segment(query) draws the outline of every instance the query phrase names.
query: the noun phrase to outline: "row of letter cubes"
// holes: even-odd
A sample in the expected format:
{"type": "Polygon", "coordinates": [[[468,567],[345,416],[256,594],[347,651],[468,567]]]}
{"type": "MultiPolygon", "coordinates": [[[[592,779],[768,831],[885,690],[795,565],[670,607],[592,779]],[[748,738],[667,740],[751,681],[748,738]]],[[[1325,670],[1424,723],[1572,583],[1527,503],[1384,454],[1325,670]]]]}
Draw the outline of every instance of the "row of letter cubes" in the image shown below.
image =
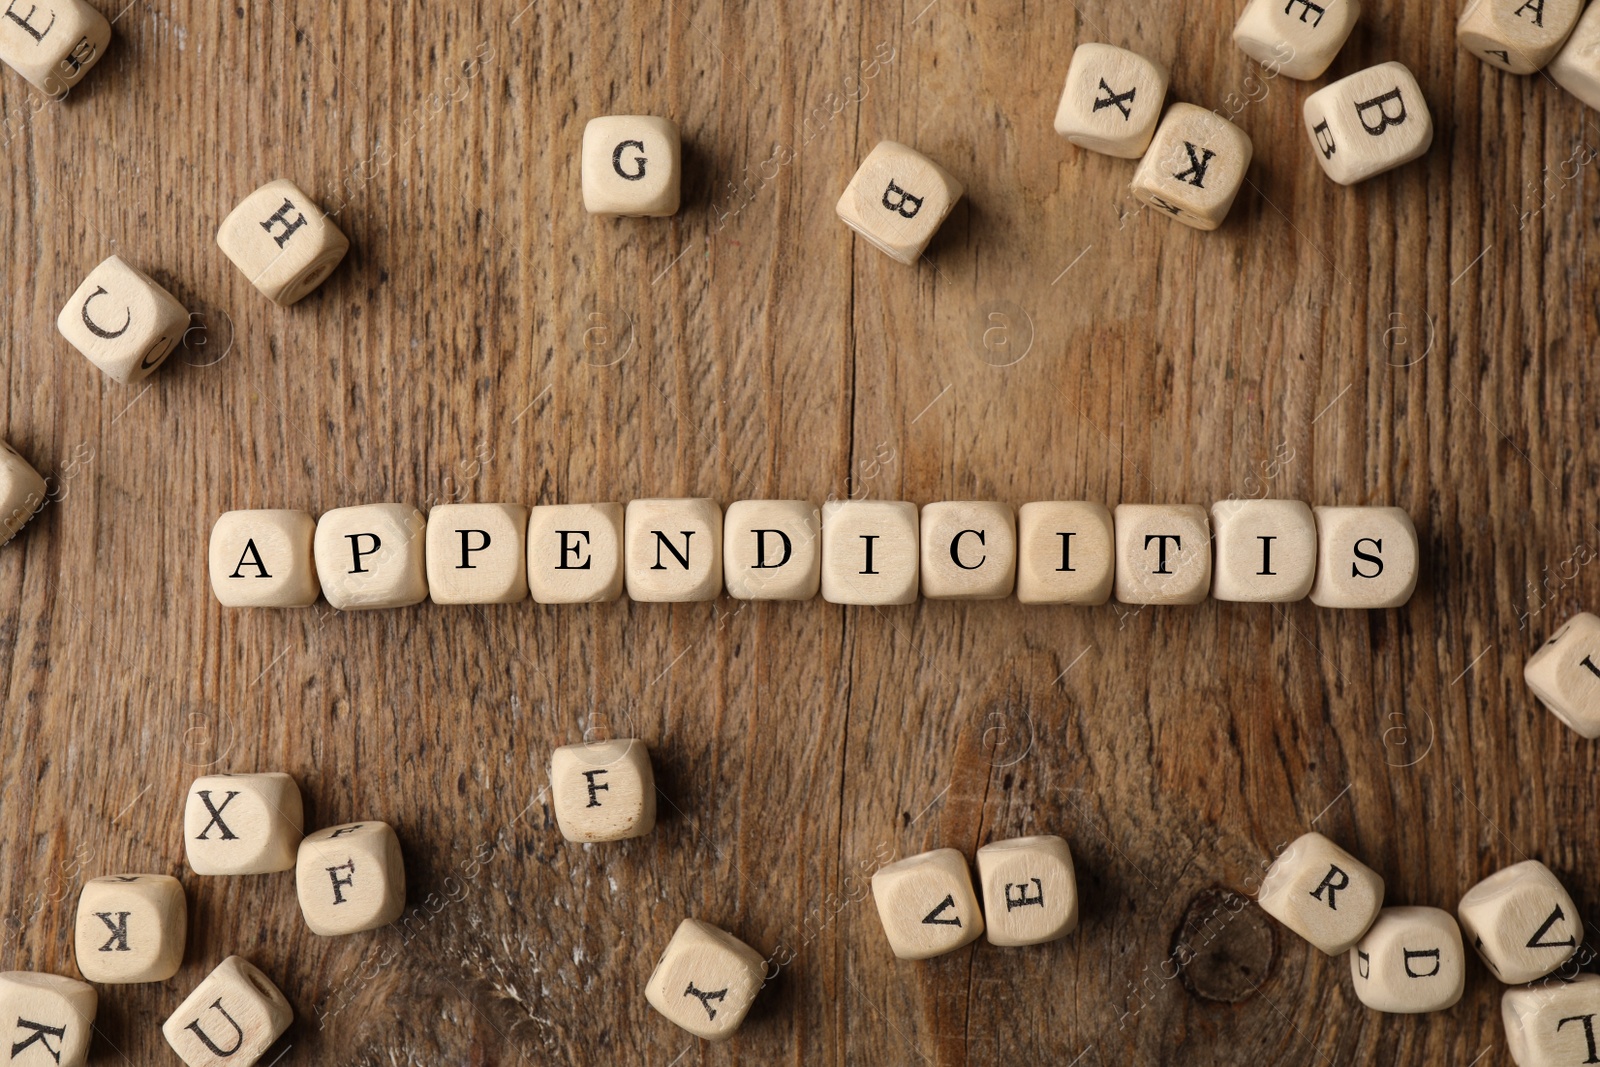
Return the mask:
{"type": "Polygon", "coordinates": [[[429,599],[444,604],[535,602],[561,604],[613,601],[624,591],[636,602],[682,602],[714,599],[724,590],[739,600],[805,600],[820,595],[833,604],[904,605],[918,598],[982,600],[1017,596],[1022,603],[1098,605],[1114,595],[1125,604],[1194,604],[1210,595],[1228,601],[1291,602],[1307,597],[1324,608],[1390,608],[1408,601],[1419,574],[1417,534],[1407,513],[1392,507],[1317,507],[1291,500],[1228,500],[1213,505],[1119,505],[1115,511],[1087,502],[1034,502],[1017,509],[993,501],[916,504],[892,501],[827,502],[820,510],[806,501],[741,501],[724,511],[710,499],[644,499],[628,503],[560,505],[458,504],[435,506],[427,517],[407,504],[379,504],[334,509],[315,520],[302,510],[227,511],[213,526],[208,559],[213,592],[225,606],[308,606],[321,594],[337,609],[401,607],[429,599]]]}

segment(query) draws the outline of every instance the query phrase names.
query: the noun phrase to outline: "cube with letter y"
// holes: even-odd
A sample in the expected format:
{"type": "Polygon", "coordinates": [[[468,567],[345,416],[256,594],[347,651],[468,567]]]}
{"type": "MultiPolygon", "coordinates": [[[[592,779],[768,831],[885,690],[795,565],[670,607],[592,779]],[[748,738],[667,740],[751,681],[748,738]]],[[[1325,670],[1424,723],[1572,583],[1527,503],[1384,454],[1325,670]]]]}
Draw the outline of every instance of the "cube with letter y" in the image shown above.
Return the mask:
{"type": "Polygon", "coordinates": [[[685,919],[678,927],[646,984],[646,998],[649,1004],[675,1024],[703,1039],[717,1042],[729,1038],[739,1028],[765,980],[765,962],[759,952],[724,930],[694,919],[685,919]]]}

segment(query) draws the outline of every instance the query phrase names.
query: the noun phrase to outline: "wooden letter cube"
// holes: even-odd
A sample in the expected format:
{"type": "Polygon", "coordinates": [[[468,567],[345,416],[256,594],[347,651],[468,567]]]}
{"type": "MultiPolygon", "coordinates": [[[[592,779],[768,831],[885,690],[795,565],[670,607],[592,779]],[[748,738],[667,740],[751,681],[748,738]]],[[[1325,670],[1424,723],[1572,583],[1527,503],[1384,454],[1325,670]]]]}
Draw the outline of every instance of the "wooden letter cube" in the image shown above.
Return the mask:
{"type": "Polygon", "coordinates": [[[1564,89],[1590,108],[1600,109],[1600,5],[1590,5],[1583,13],[1565,44],[1548,66],[1547,73],[1564,89]]]}
{"type": "Polygon", "coordinates": [[[1588,613],[1580,613],[1567,621],[1528,661],[1524,670],[1525,681],[1540,701],[1563,722],[1583,737],[1591,739],[1600,737],[1600,618],[1588,613]]]}
{"type": "Polygon", "coordinates": [[[985,927],[965,857],[957,849],[945,848],[925,852],[882,867],[873,874],[871,884],[879,916],[894,954],[901,959],[925,959],[948,953],[969,944],[983,934],[985,927]]]}
{"type": "Polygon", "coordinates": [[[55,1065],[62,1067],[84,1067],[87,1061],[97,1007],[97,993],[93,986],[67,977],[52,974],[11,971],[0,973],[0,1064],[55,1065]]]}
{"type": "Polygon", "coordinates": [[[575,842],[612,841],[644,836],[655,827],[656,793],[648,748],[636,738],[565,746],[553,750],[550,767],[553,809],[563,838],[575,842]]]}
{"type": "Polygon", "coordinates": [[[370,821],[324,828],[305,837],[299,845],[296,867],[297,893],[305,922],[315,935],[338,936],[379,928],[399,919],[405,904],[405,870],[396,832],[386,823],[370,821]]]}
{"type": "Polygon", "coordinates": [[[1503,869],[1475,884],[1460,900],[1457,911],[1463,933],[1499,980],[1510,985],[1531,982],[1552,972],[1574,955],[1584,924],[1569,894],[1548,867],[1536,860],[1526,860],[1503,869]]]}
{"type": "Polygon", "coordinates": [[[57,317],[57,327],[62,336],[109,377],[123,384],[142,380],[160,366],[181,340],[189,326],[190,314],[167,290],[145,274],[113,255],[98,265],[71,296],[57,317]]]}
{"type": "Polygon", "coordinates": [[[820,514],[817,508],[805,500],[751,500],[731,503],[724,517],[724,580],[729,596],[745,600],[809,600],[818,595],[821,565],[820,514]]]}
{"type": "Polygon", "coordinates": [[[514,504],[453,504],[431,507],[427,520],[426,567],[429,598],[436,604],[499,604],[520,602],[528,597],[525,538],[529,513],[528,508],[514,504]]]}
{"type": "Polygon", "coordinates": [[[43,505],[47,497],[47,483],[29,463],[7,443],[0,441],[0,543],[10,540],[43,505]]]}
{"type": "Polygon", "coordinates": [[[75,927],[75,952],[78,968],[87,980],[104,984],[123,984],[165,981],[176,973],[182,962],[187,936],[187,909],[184,891],[178,880],[170,876],[146,874],[99,877],[86,882],[80,894],[75,927]]]}
{"type": "Polygon", "coordinates": [[[1361,11],[1356,0],[1256,0],[1250,0],[1235,26],[1232,36],[1238,47],[1265,67],[1297,80],[1307,80],[1321,77],[1350,36],[1361,11]]]}
{"type": "Polygon", "coordinates": [[[1117,551],[1115,570],[1116,597],[1121,603],[1184,605],[1199,603],[1205,599],[1211,586],[1212,560],[1209,524],[1205,508],[1199,505],[1144,505],[1124,504],[1116,506],[1114,523],[1117,551]]]}
{"type": "Polygon", "coordinates": [[[349,240],[313,200],[288,179],[277,179],[252,192],[226,217],[217,234],[217,244],[259,291],[280,306],[291,306],[319,286],[343,259],[349,248],[349,240]]]}
{"type": "Polygon", "coordinates": [[[1014,512],[1009,505],[990,502],[937,502],[923,506],[920,516],[921,594],[929,599],[992,600],[1011,596],[1015,581],[1017,550],[1014,512]]]}
{"type": "Polygon", "coordinates": [[[605,116],[590,120],[584,130],[581,158],[581,179],[584,207],[590,214],[614,217],[664,217],[673,215],[679,210],[681,181],[681,147],[679,131],[674,123],[664,118],[644,116],[605,116]]]}
{"type": "Polygon", "coordinates": [[[1148,148],[1159,120],[1169,80],[1168,71],[1163,65],[1130,51],[1106,44],[1090,43],[1079,45],[1074,52],[1054,122],[1055,131],[1075,145],[1114,157],[1139,158],[1148,148]]]}
{"type": "Polygon", "coordinates": [[[1490,65],[1514,74],[1532,74],[1550,63],[1571,35],[1586,0],[1468,0],[1458,21],[1457,36],[1460,45],[1490,65]]]}
{"type": "Polygon", "coordinates": [[[732,935],[712,925],[693,919],[685,919],[678,927],[646,984],[646,998],[649,1004],[676,1025],[705,1040],[720,1041],[729,1038],[738,1029],[765,980],[766,966],[761,954],[732,935]]]}
{"type": "Polygon", "coordinates": [[[1457,1004],[1463,992],[1465,977],[1465,955],[1460,931],[1454,918],[1445,910],[1429,907],[1392,907],[1382,909],[1371,927],[1351,951],[1352,980],[1359,1000],[1370,1008],[1383,1012],[1408,1014],[1444,1010],[1457,1004]]]}
{"type": "Polygon", "coordinates": [[[1017,598],[1023,604],[1069,604],[1093,606],[1106,603],[1111,595],[1115,570],[1115,534],[1111,512],[1101,504],[1085,502],[1033,502],[1024,504],[1018,511],[1019,556],[1016,586],[1017,598]]]}
{"type": "Polygon", "coordinates": [[[0,58],[35,86],[51,96],[62,96],[86,74],[104,52],[111,38],[111,27],[104,15],[83,0],[3,0],[5,7],[0,12],[0,58]]]}
{"type": "Polygon", "coordinates": [[[1313,832],[1296,839],[1271,865],[1260,887],[1258,902],[1263,910],[1326,954],[1335,956],[1351,949],[1369,929],[1383,905],[1384,881],[1378,874],[1324,836],[1313,832]]]}
{"type": "Polygon", "coordinates": [[[1600,975],[1579,973],[1569,981],[1555,980],[1534,985],[1507,989],[1502,996],[1501,1011],[1510,1056],[1517,1067],[1567,1067],[1600,1062],[1600,975]]]}
{"type": "Polygon", "coordinates": [[[1203,108],[1187,103],[1175,103],[1169,108],[1134,175],[1129,191],[1137,198],[1194,229],[1210,231],[1221,227],[1241,188],[1254,150],[1251,138],[1231,122],[1203,108]]]}
{"type": "Polygon", "coordinates": [[[831,501],[824,503],[822,515],[822,597],[829,603],[885,606],[915,603],[919,585],[919,511],[914,503],[894,501],[831,501]]]}
{"type": "Polygon", "coordinates": [[[1317,559],[1317,528],[1311,509],[1304,502],[1288,500],[1234,500],[1216,502],[1211,509],[1215,548],[1212,596],[1223,601],[1290,603],[1304,599],[1312,589],[1317,559]]]}
{"type": "Polygon", "coordinates": [[[625,518],[625,572],[628,597],[636,602],[689,602],[714,600],[722,591],[722,512],[715,501],[708,499],[641,499],[628,502],[625,518]]]}
{"type": "Polygon", "coordinates": [[[188,1067],[248,1067],[256,1063],[293,1021],[293,1009],[280,991],[261,971],[240,956],[230,956],[206,977],[165,1022],[161,1031],[169,1044],[188,1067]]]}
{"type": "Polygon", "coordinates": [[[1319,163],[1330,178],[1341,185],[1352,185],[1421,157],[1431,145],[1434,134],[1430,111],[1415,78],[1402,63],[1389,62],[1354,73],[1308,96],[1303,107],[1304,121],[1319,163]]]}
{"type": "Polygon", "coordinates": [[[1067,841],[1055,836],[1031,836],[989,843],[979,849],[976,855],[989,943],[999,946],[1023,946],[1048,942],[1071,934],[1078,926],[1078,896],[1073,862],[1067,841]]]}
{"type": "Polygon", "coordinates": [[[623,548],[624,510],[620,503],[542,505],[531,509],[527,537],[527,576],[533,599],[539,604],[576,604],[614,601],[621,596],[624,584],[623,548]]]}
{"type": "Polygon", "coordinates": [[[212,590],[219,603],[228,607],[305,607],[314,603],[320,592],[313,547],[317,522],[305,511],[265,509],[224,512],[213,526],[209,544],[209,571],[212,590]]]}
{"type": "Polygon", "coordinates": [[[188,864],[195,873],[203,875],[245,875],[293,870],[303,833],[303,809],[301,793],[291,775],[279,772],[244,774],[221,774],[198,777],[189,787],[184,812],[184,838],[188,864]]]}
{"type": "Polygon", "coordinates": [[[916,263],[963,193],[962,185],[939,165],[908,147],[892,141],[881,141],[864,159],[835,207],[838,217],[870,243],[897,261],[909,265],[916,263]]]}
{"type": "Polygon", "coordinates": [[[401,607],[419,603],[429,595],[424,561],[426,521],[421,513],[409,505],[388,503],[339,508],[325,513],[318,519],[314,540],[315,563],[324,598],[337,610],[352,610],[401,607]]]}
{"type": "Polygon", "coordinates": [[[1318,566],[1310,597],[1313,603],[1321,607],[1382,609],[1402,606],[1409,600],[1417,584],[1419,569],[1417,533],[1410,517],[1403,509],[1387,507],[1317,507],[1313,509],[1317,526],[1318,566]]]}

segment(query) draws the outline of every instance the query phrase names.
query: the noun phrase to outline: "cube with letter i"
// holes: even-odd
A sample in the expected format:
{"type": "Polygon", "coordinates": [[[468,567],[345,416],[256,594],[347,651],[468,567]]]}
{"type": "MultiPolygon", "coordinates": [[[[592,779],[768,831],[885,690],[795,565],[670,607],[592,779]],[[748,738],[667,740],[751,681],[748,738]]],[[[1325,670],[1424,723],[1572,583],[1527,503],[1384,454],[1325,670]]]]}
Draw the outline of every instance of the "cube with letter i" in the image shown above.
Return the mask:
{"type": "Polygon", "coordinates": [[[564,746],[553,750],[550,767],[552,802],[557,822],[564,839],[575,842],[615,841],[642,836],[653,830],[656,812],[656,791],[648,750],[644,743],[633,738],[564,746]]]}
{"type": "Polygon", "coordinates": [[[714,600],[721,592],[723,575],[722,551],[723,539],[722,513],[715,500],[697,499],[637,499],[628,503],[624,520],[626,589],[630,599],[642,602],[688,602],[714,600]]]}
{"type": "Polygon", "coordinates": [[[1015,582],[1017,546],[1014,512],[1009,505],[991,502],[935,502],[922,507],[920,518],[921,593],[929,599],[990,600],[1011,596],[1015,582]]]}
{"type": "Polygon", "coordinates": [[[1544,706],[1581,736],[1591,739],[1600,737],[1600,618],[1590,613],[1579,613],[1562,625],[1530,658],[1524,669],[1525,682],[1544,706]]]}
{"type": "Polygon", "coordinates": [[[349,251],[349,240],[308,195],[287,179],[276,179],[250,193],[224,220],[215,238],[219,247],[261,293],[280,306],[290,306],[305,297],[326,279],[349,251]]]}
{"type": "Polygon", "coordinates": [[[1196,229],[1210,231],[1221,227],[1244,183],[1254,148],[1250,137],[1237,126],[1213,112],[1189,103],[1175,103],[1167,110],[1129,185],[1133,196],[1179,222],[1196,229]]]}
{"type": "Polygon", "coordinates": [[[1319,607],[1380,609],[1403,606],[1414,592],[1419,574],[1418,537],[1410,516],[1402,509],[1390,507],[1315,507],[1313,512],[1317,527],[1318,565],[1309,599],[1319,607]]]}
{"type": "Polygon", "coordinates": [[[405,871],[397,835],[389,825],[374,820],[324,828],[306,836],[299,845],[296,867],[297,892],[304,919],[313,933],[323,936],[343,935],[379,928],[400,917],[405,903],[405,871]]]}
{"type": "Polygon", "coordinates": [[[323,595],[331,606],[341,611],[410,606],[428,598],[428,587],[424,557],[427,522],[423,515],[412,506],[392,503],[346,507],[331,510],[318,518],[314,539],[314,557],[323,595]]]}
{"type": "Polygon", "coordinates": [[[183,831],[189,868],[202,875],[235,875],[279,872],[294,869],[303,832],[303,806],[300,790],[291,776],[281,772],[206,775],[196,779],[189,788],[185,805],[183,831]]]}
{"type": "Polygon", "coordinates": [[[1442,1010],[1455,1006],[1463,993],[1465,977],[1465,955],[1460,930],[1454,918],[1444,910],[1428,907],[1392,907],[1381,909],[1376,920],[1350,952],[1352,979],[1358,998],[1368,1007],[1382,1012],[1410,1014],[1442,1010]]]}
{"type": "Polygon", "coordinates": [[[1556,1067],[1600,1063],[1600,975],[1580,973],[1568,980],[1557,980],[1507,989],[1502,996],[1501,1012],[1509,1053],[1517,1067],[1556,1067]]]}
{"type": "Polygon", "coordinates": [[[947,848],[928,851],[879,868],[872,876],[871,885],[878,913],[893,954],[902,959],[922,960],[950,952],[971,943],[984,933],[985,925],[965,857],[958,850],[947,848]]]}
{"type": "Polygon", "coordinates": [[[1180,605],[1198,604],[1205,599],[1211,587],[1212,557],[1209,522],[1205,508],[1199,505],[1149,505],[1123,504],[1115,508],[1114,525],[1116,541],[1115,587],[1117,600],[1125,604],[1157,604],[1180,605]]]}
{"type": "Polygon", "coordinates": [[[1253,0],[1249,0],[1233,31],[1233,38],[1237,46],[1268,69],[1298,80],[1315,79],[1325,72],[1353,31],[1360,14],[1358,0],[1253,0]]]}
{"type": "Polygon", "coordinates": [[[1318,162],[1329,177],[1343,186],[1355,184],[1421,157],[1432,144],[1433,130],[1430,111],[1414,76],[1402,63],[1389,62],[1354,73],[1308,96],[1303,107],[1304,120],[1318,162]]]}
{"type": "Polygon", "coordinates": [[[1467,0],[1457,24],[1457,39],[1461,46],[1488,64],[1514,74],[1531,74],[1543,68],[1552,61],[1573,31],[1584,8],[1584,0],[1467,0]]]}
{"type": "Polygon", "coordinates": [[[451,504],[432,507],[428,516],[425,555],[429,598],[437,604],[501,604],[518,602],[528,597],[525,539],[528,522],[528,508],[513,504],[451,504]]]}
{"type": "Polygon", "coordinates": [[[820,513],[814,505],[802,500],[750,500],[731,503],[724,517],[724,583],[730,596],[744,600],[806,600],[814,598],[819,590],[821,569],[820,513]]]}
{"type": "Polygon", "coordinates": [[[662,217],[674,215],[679,209],[682,171],[682,157],[679,130],[669,119],[647,116],[600,116],[589,121],[584,130],[581,154],[581,184],[585,211],[598,216],[662,217]]]}
{"type": "Polygon", "coordinates": [[[176,298],[146,274],[113,255],[95,267],[62,308],[56,326],[65,339],[109,377],[122,384],[141,381],[161,365],[180,342],[189,326],[190,314],[176,298]]]}
{"type": "Polygon", "coordinates": [[[164,1038],[187,1067],[247,1067],[258,1062],[293,1020],[293,1009],[273,982],[255,966],[240,956],[230,956],[217,966],[166,1020],[162,1027],[164,1038]]]}
{"type": "Polygon", "coordinates": [[[1467,890],[1456,908],[1463,934],[1499,980],[1509,984],[1531,982],[1553,972],[1575,954],[1584,923],[1567,891],[1551,870],[1538,860],[1526,860],[1501,869],[1467,890]]]}
{"type": "Polygon", "coordinates": [[[57,1067],[83,1067],[87,1062],[98,1004],[98,994],[92,985],[63,976],[44,973],[10,971],[0,973],[0,1063],[57,1067]]]}
{"type": "Polygon", "coordinates": [[[540,505],[531,509],[527,531],[527,579],[534,602],[542,604],[575,604],[614,601],[621,596],[624,585],[624,509],[620,503],[540,505]]]}
{"type": "Polygon", "coordinates": [[[0,59],[35,86],[51,96],[62,96],[80,80],[105,52],[111,37],[111,25],[104,15],[84,0],[5,0],[5,7],[0,12],[0,59]]]}
{"type": "Polygon", "coordinates": [[[917,506],[909,501],[826,501],[822,513],[822,597],[830,603],[885,606],[915,603],[919,588],[919,518],[917,506]]]}
{"type": "Polygon", "coordinates": [[[1253,602],[1294,602],[1305,598],[1312,589],[1317,559],[1317,529],[1312,511],[1304,502],[1288,500],[1234,500],[1217,501],[1211,509],[1215,548],[1213,567],[1212,595],[1218,600],[1253,602]]]}
{"type": "Polygon", "coordinates": [[[80,972],[90,981],[106,984],[160,982],[172,977],[181,965],[186,944],[187,906],[183,888],[177,879],[163,874],[101,876],[86,882],[80,895],[75,927],[75,955],[80,972]]]}
{"type": "Polygon", "coordinates": [[[1098,605],[1106,603],[1112,592],[1115,563],[1115,532],[1111,512],[1102,504],[1087,502],[1027,502],[1018,511],[1018,562],[1016,584],[1017,599],[1023,604],[1056,604],[1098,605]]]}
{"type": "Polygon", "coordinates": [[[1299,837],[1273,861],[1264,878],[1258,894],[1258,904],[1270,915],[1329,956],[1348,951],[1366,933],[1378,915],[1383,902],[1384,884],[1382,877],[1325,836],[1312,832],[1299,837]]]}
{"type": "Polygon", "coordinates": [[[908,266],[916,263],[963,193],[962,184],[934,161],[899,142],[882,141],[868,154],[850,181],[835,208],[841,221],[891,258],[908,266]]]}
{"type": "Polygon", "coordinates": [[[1054,121],[1054,130],[1075,145],[1114,157],[1139,158],[1149,146],[1161,114],[1169,77],[1165,66],[1133,52],[1107,44],[1085,43],[1075,48],[1054,121]]]}
{"type": "Polygon", "coordinates": [[[708,1041],[723,1041],[736,1033],[766,978],[766,964],[760,953],[724,930],[694,919],[683,919],[646,983],[646,1002],[676,1025],[708,1041]]]}
{"type": "Polygon", "coordinates": [[[306,607],[315,602],[321,590],[314,556],[315,520],[307,512],[296,510],[262,509],[230,511],[222,514],[212,528],[209,546],[208,567],[212,590],[219,603],[229,607],[306,607]]]}
{"type": "Polygon", "coordinates": [[[986,938],[996,946],[1019,946],[1045,943],[1071,934],[1078,926],[1078,896],[1073,860],[1066,840],[1046,834],[993,842],[980,848],[976,856],[986,918],[986,938]]]}

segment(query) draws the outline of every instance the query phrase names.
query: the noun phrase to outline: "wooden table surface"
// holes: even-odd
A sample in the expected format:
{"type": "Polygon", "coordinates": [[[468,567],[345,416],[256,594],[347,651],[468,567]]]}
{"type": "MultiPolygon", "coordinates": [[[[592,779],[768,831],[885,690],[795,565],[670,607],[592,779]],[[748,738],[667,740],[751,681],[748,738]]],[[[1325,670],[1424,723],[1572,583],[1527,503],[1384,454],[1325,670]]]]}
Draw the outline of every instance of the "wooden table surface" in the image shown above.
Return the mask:
{"type": "Polygon", "coordinates": [[[971,2],[320,4],[304,0],[94,0],[116,23],[112,50],[64,105],[1,76],[4,436],[52,478],[55,498],[1,555],[0,967],[71,973],[75,896],[84,878],[127,870],[182,875],[192,910],[187,963],[169,983],[102,989],[96,1063],[172,1063],[158,1025],[221,957],[246,954],[282,986],[298,1018],[273,1055],[284,1065],[635,1063],[1507,1064],[1495,980],[1475,958],[1460,1006],[1426,1017],[1380,1016],[1357,1003],[1347,972],[1246,903],[1274,849],[1314,827],[1384,874],[1390,902],[1453,906],[1474,880],[1526,856],[1550,863],[1600,937],[1594,749],[1538,707],[1520,679],[1527,652],[1574,610],[1597,605],[1600,386],[1593,384],[1600,122],[1546,78],[1498,74],[1455,47],[1453,3],[1370,4],[1332,75],[1397,58],[1418,73],[1438,129],[1426,159],[1351,190],[1322,176],[1299,119],[1310,85],[1266,77],[1230,43],[1237,0],[1080,6],[971,2]],[[210,524],[225,509],[461,500],[542,503],[700,494],[717,498],[1194,502],[1258,495],[1407,508],[1423,541],[1423,580],[1405,609],[1370,613],[1209,602],[1196,608],[1025,608],[1013,602],[868,610],[824,603],[440,607],[361,613],[222,610],[210,595],[204,557],[210,524]],[[202,879],[187,872],[179,822],[186,783],[215,769],[291,771],[303,785],[310,825],[382,817],[400,831],[410,887],[406,924],[337,940],[308,933],[288,875],[202,879]],[[1124,193],[1134,164],[1072,149],[1050,127],[1071,49],[1084,40],[1125,44],[1171,65],[1173,96],[1230,112],[1256,143],[1247,186],[1221,232],[1200,234],[1138,209],[1124,193]],[[887,858],[1031,833],[1063,834],[1077,857],[1084,921],[1074,937],[1034,950],[973,947],[920,965],[891,958],[865,880],[887,858]],[[112,384],[58,336],[54,315],[89,269],[113,252],[152,273],[198,316],[189,344],[143,386],[112,384]],[[213,242],[220,220],[245,193],[283,175],[323,200],[354,248],[320,291],[287,311],[259,296],[213,242]],[[647,1008],[643,980],[683,916],[715,922],[785,963],[732,1044],[704,1047],[647,1008]],[[643,737],[653,750],[663,815],[653,835],[617,846],[571,846],[556,831],[544,770],[552,747],[605,735],[643,737]],[[967,192],[919,267],[905,268],[851,237],[833,206],[859,159],[885,137],[911,143],[957,175],[967,192]],[[584,121],[609,112],[670,115],[686,138],[684,209],[671,220],[593,220],[582,211],[576,157],[584,121]]]}

